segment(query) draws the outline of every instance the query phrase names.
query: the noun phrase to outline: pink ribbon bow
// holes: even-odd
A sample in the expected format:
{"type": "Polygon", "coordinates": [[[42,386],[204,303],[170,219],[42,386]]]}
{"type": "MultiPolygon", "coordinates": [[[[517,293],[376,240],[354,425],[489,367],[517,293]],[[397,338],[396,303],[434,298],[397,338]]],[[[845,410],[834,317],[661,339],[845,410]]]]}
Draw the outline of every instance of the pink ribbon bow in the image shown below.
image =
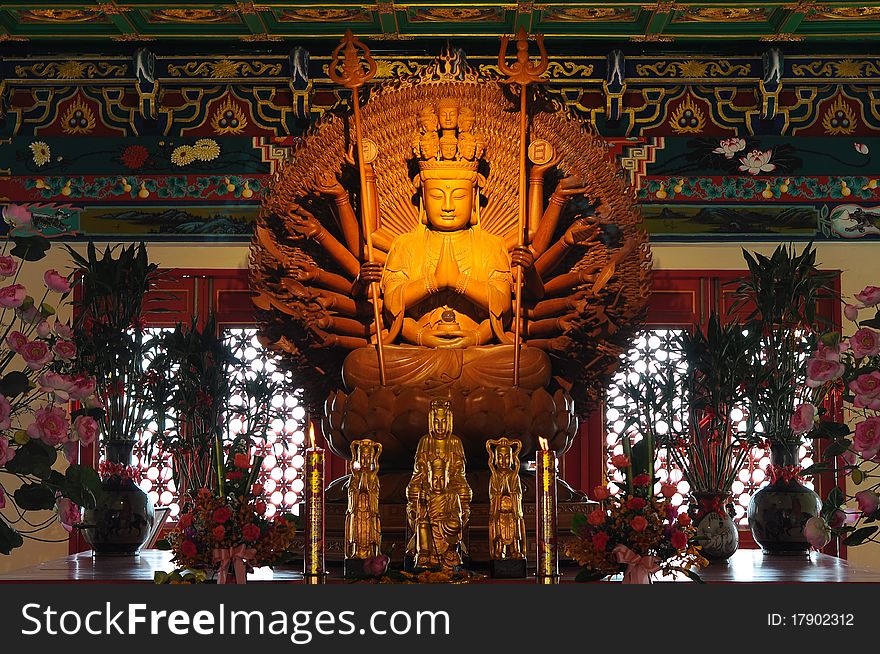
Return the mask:
{"type": "Polygon", "coordinates": [[[218,573],[218,584],[226,584],[230,564],[232,564],[233,571],[236,584],[246,584],[246,579],[247,569],[246,562],[255,558],[256,550],[243,544],[235,547],[221,549],[215,548],[212,553],[213,562],[219,562],[218,573]]]}
{"type": "Polygon", "coordinates": [[[653,556],[641,556],[623,544],[617,544],[612,551],[618,563],[627,564],[627,569],[624,574],[623,583],[636,584],[650,584],[650,576],[660,570],[657,558],[653,556]]]}

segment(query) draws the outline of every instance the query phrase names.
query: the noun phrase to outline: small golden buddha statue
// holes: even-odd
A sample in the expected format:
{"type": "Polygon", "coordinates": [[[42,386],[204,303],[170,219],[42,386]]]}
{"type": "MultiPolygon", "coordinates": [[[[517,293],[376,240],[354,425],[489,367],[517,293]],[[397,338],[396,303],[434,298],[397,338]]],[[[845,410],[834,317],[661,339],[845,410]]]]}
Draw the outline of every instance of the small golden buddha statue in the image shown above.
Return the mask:
{"type": "Polygon", "coordinates": [[[490,480],[489,485],[489,540],[490,556],[492,560],[525,559],[526,544],[525,537],[525,526],[522,507],[522,488],[519,476],[520,467],[519,454],[522,448],[522,441],[503,438],[486,441],[486,448],[489,455],[490,480]]]}
{"type": "Polygon", "coordinates": [[[428,421],[428,433],[420,439],[415,458],[413,475],[407,487],[407,519],[412,536],[407,546],[407,553],[414,557],[416,567],[450,569],[462,563],[462,554],[466,552],[463,542],[469,519],[472,491],[466,480],[464,451],[461,441],[452,431],[452,415],[450,401],[443,399],[432,400],[428,421]]]}
{"type": "Polygon", "coordinates": [[[363,439],[351,443],[352,462],[348,491],[348,505],[345,518],[345,559],[365,559],[379,555],[381,546],[381,527],[379,511],[379,457],[382,451],[382,444],[369,439],[363,439]]]}

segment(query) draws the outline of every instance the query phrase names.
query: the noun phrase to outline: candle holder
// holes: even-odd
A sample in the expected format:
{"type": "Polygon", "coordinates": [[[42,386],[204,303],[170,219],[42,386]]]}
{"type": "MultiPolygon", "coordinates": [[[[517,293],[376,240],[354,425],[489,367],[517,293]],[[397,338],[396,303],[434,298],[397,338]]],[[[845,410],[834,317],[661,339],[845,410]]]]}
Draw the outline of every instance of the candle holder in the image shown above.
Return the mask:
{"type": "Polygon", "coordinates": [[[536,581],[540,584],[558,584],[560,579],[558,567],[557,516],[557,497],[556,493],[557,459],[555,452],[549,450],[547,439],[539,438],[540,449],[536,454],[536,474],[537,558],[536,581]]]}
{"type": "Polygon", "coordinates": [[[304,560],[304,577],[307,584],[321,584],[325,582],[327,573],[324,566],[325,544],[325,519],[324,490],[325,454],[324,449],[316,446],[315,442],[314,427],[310,426],[310,447],[306,450],[305,475],[306,479],[305,490],[306,525],[304,560]]]}

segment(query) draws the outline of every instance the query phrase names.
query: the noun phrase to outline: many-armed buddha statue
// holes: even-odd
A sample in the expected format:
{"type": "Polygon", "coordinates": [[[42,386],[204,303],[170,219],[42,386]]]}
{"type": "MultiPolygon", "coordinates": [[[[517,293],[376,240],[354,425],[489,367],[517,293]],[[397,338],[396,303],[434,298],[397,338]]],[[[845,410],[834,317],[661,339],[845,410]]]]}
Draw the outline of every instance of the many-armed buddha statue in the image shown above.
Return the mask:
{"type": "MultiPolygon", "coordinates": [[[[359,122],[356,126],[350,102],[325,113],[302,138],[291,159],[275,176],[256,228],[249,264],[263,343],[278,353],[304,391],[304,401],[323,418],[323,431],[336,455],[348,458],[350,443],[368,436],[383,445],[383,498],[403,503],[412,462],[435,398],[446,398],[456,418],[456,431],[473,474],[488,474],[485,442],[502,437],[522,441],[521,457],[530,458],[541,435],[558,454],[570,447],[581,414],[599,397],[628,345],[649,294],[650,253],[634,198],[606,145],[594,129],[549,93],[526,117],[530,160],[520,158],[520,114],[508,88],[492,70],[474,71],[457,52],[446,54],[411,74],[379,83],[359,95],[359,122]],[[520,203],[521,172],[526,179],[520,203]]],[[[481,502],[486,500],[486,483],[472,484],[481,502]]],[[[454,470],[444,468],[443,473],[454,483],[454,470]]]]}

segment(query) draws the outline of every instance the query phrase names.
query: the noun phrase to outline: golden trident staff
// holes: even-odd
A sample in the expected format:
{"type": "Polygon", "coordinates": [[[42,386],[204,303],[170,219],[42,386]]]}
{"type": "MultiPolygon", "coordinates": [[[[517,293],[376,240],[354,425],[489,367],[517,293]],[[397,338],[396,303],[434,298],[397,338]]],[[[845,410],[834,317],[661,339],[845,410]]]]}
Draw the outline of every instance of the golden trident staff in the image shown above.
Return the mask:
{"type": "MultiPolygon", "coordinates": [[[[502,36],[498,61],[499,70],[509,78],[503,82],[507,84],[517,83],[520,89],[520,145],[519,208],[517,242],[518,247],[523,247],[527,208],[527,174],[526,170],[527,144],[527,87],[530,83],[539,82],[549,63],[546,51],[543,44],[543,35],[536,34],[540,58],[537,64],[531,64],[528,51],[528,37],[524,28],[520,28],[517,37],[516,63],[506,64],[506,54],[509,41],[509,36],[502,36]]],[[[516,266],[514,317],[514,386],[518,386],[519,380],[521,333],[520,319],[522,298],[523,270],[521,266],[516,266]]]]}
{"type": "MultiPolygon", "coordinates": [[[[358,168],[360,183],[360,206],[361,222],[366,242],[366,257],[368,263],[373,263],[373,250],[371,229],[367,219],[367,212],[364,194],[366,187],[366,178],[363,152],[362,125],[358,89],[375,76],[377,69],[377,65],[370,52],[369,48],[355,37],[351,30],[347,30],[340,43],[334,50],[328,73],[331,80],[351,90],[352,96],[358,168]],[[358,53],[359,48],[362,52],[368,69],[363,69],[358,53]],[[340,52],[344,47],[344,56],[341,73],[339,72],[340,52]]],[[[384,354],[382,336],[382,322],[379,304],[379,290],[377,282],[370,282],[370,294],[373,305],[380,383],[383,387],[386,382],[384,354]]]]}

